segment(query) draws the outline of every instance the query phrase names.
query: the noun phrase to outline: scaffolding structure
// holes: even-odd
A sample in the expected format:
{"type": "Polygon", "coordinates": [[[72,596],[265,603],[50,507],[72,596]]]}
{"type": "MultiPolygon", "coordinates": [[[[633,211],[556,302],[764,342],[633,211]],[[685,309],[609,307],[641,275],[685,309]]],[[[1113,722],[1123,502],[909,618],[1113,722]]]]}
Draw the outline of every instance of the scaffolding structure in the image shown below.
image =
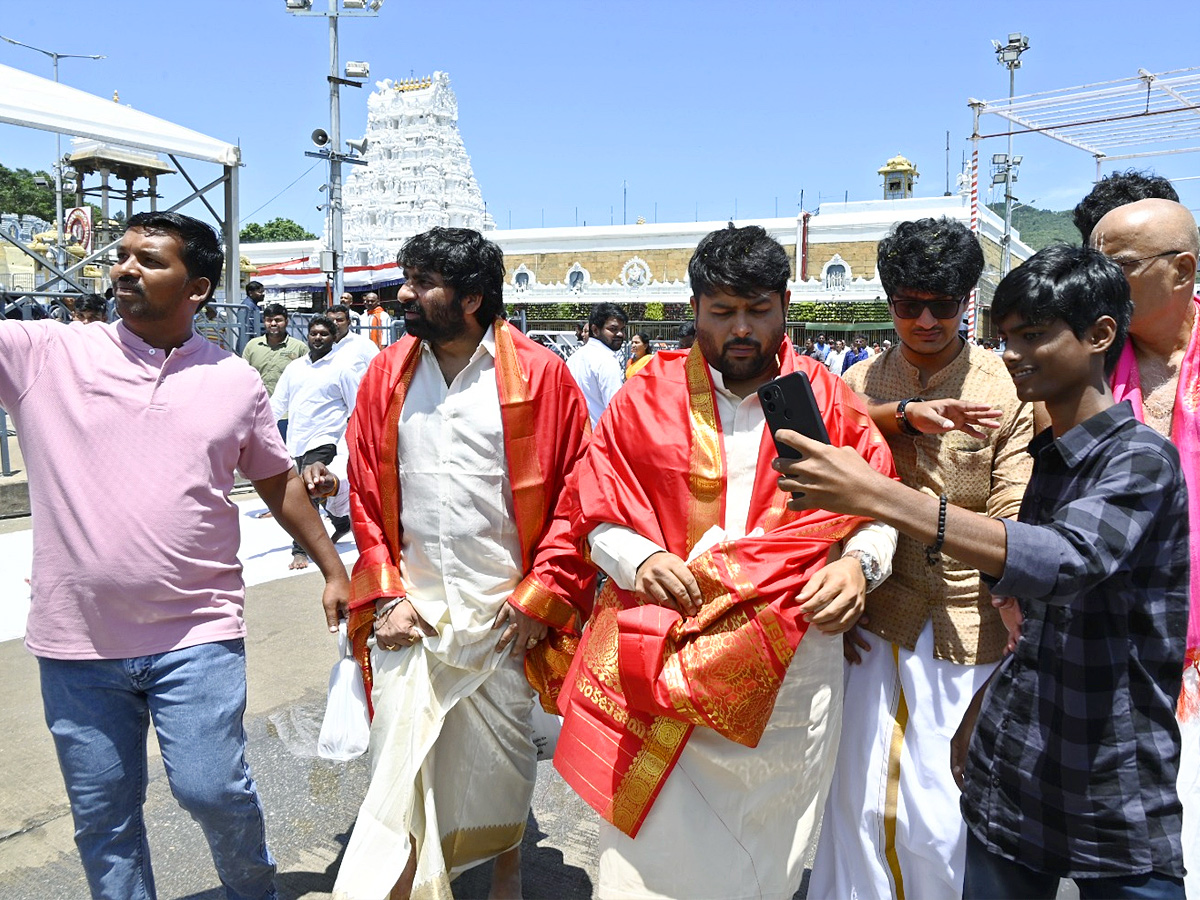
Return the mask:
{"type": "MultiPolygon", "coordinates": [[[[1104,163],[1200,152],[1200,66],[1154,74],[1142,68],[1135,77],[987,101],[968,99],[975,118],[972,132],[971,199],[973,212],[979,206],[979,143],[988,139],[1040,134],[1087,153],[1095,159],[1095,181],[1100,181],[1104,163]],[[1002,121],[1002,130],[981,134],[983,117],[992,115],[1002,121]]],[[[968,313],[971,330],[975,329],[975,304],[973,293],[968,313]]]]}
{"type": "MultiPolygon", "coordinates": [[[[225,246],[224,295],[227,300],[237,299],[240,290],[238,171],[242,159],[238,147],[142,112],[11,67],[0,65],[0,123],[92,139],[108,147],[103,158],[81,158],[78,162],[86,169],[93,167],[98,171],[116,165],[114,146],[168,156],[174,168],[188,183],[193,191],[170,207],[171,212],[199,199],[217,223],[225,246]],[[220,167],[222,173],[201,187],[181,165],[180,157],[220,167]],[[208,198],[209,193],[223,192],[223,216],[208,198]]],[[[15,246],[50,274],[36,291],[46,295],[87,292],[79,280],[85,266],[107,259],[120,237],[103,243],[79,260],[63,267],[10,234],[0,232],[0,239],[15,246]]],[[[164,165],[151,172],[144,166],[140,167],[147,177],[171,171],[164,165]]],[[[156,192],[148,193],[154,206],[156,192]]],[[[107,183],[107,176],[101,171],[102,181],[107,183]]]]}

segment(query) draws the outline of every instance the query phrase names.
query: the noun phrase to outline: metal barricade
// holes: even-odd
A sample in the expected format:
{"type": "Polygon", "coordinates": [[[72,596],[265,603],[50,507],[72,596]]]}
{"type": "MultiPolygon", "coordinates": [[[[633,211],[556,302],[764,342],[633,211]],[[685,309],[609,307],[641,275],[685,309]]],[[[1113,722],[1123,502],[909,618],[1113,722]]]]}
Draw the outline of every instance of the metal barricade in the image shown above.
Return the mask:
{"type": "Polygon", "coordinates": [[[7,416],[4,410],[0,407],[0,474],[4,477],[9,477],[13,475],[8,439],[11,436],[15,437],[15,432],[10,433],[7,424],[7,416]]]}

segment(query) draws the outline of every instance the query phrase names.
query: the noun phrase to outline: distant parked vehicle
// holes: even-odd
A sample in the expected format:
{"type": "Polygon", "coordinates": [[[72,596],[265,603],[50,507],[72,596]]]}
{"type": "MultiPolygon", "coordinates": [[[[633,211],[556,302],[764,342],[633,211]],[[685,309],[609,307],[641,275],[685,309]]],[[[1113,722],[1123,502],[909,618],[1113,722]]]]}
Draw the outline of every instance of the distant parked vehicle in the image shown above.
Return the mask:
{"type": "Polygon", "coordinates": [[[531,330],[526,334],[529,338],[545,346],[565,361],[578,349],[581,345],[573,332],[559,331],[531,330]]]}

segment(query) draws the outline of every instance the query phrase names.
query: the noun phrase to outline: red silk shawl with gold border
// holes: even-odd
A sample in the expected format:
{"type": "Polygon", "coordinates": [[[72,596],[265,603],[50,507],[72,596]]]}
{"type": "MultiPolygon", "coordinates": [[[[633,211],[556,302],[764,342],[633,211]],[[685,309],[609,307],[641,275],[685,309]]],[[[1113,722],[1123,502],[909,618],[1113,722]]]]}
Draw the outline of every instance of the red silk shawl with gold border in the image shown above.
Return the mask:
{"type": "MultiPolygon", "coordinates": [[[[567,520],[553,515],[567,476],[583,454],[590,430],[585,401],[562,361],[499,318],[494,324],[497,378],[506,456],[525,576],[508,601],[551,628],[548,638],[526,654],[526,674],[546,705],[553,704],[577,642],[579,620],[590,613],[594,588],[594,571],[569,538],[567,520]]],[[[400,489],[397,462],[399,416],[420,355],[420,341],[408,335],[382,351],[371,363],[360,385],[357,402],[347,429],[351,515],[359,556],[352,573],[349,632],[370,698],[372,678],[367,638],[371,635],[375,600],[404,595],[399,569],[402,541],[400,489]]]]}
{"type": "MultiPolygon", "coordinates": [[[[564,722],[554,763],[564,778],[601,816],[634,837],[695,726],[711,727],[735,742],[755,747],[772,712],[777,692],[807,625],[797,612],[796,594],[825,561],[831,548],[865,520],[821,511],[789,512],[771,463],[777,454],[764,428],[747,529],[762,527],[765,535],[722,543],[688,564],[702,590],[705,605],[695,619],[643,601],[609,582],[598,600],[559,699],[564,722]]],[[[571,533],[583,546],[590,531],[601,523],[623,524],[684,559],[708,528],[724,521],[726,470],[724,443],[710,372],[697,345],[688,355],[661,353],[614,397],[571,484],[571,533]]],[[[890,451],[858,398],[838,378],[810,359],[796,357],[786,339],[780,353],[780,372],[807,371],[833,444],[853,446],[878,470],[896,477],[890,451]]]]}

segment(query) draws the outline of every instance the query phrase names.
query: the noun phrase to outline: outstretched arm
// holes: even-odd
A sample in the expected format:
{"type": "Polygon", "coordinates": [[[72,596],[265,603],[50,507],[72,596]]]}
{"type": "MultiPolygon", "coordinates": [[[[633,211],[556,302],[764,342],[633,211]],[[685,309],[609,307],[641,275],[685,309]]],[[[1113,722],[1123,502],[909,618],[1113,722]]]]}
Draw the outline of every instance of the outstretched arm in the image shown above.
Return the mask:
{"type": "Polygon", "coordinates": [[[318,513],[311,505],[306,487],[295,470],[290,468],[279,475],[252,482],[259,495],[283,527],[303,548],[317,565],[326,581],[322,602],[330,632],[337,632],[339,618],[345,616],[349,597],[349,580],[344,566],[326,532],[318,513]]]}
{"type": "MultiPolygon", "coordinates": [[[[983,429],[994,429],[1000,426],[1004,411],[987,404],[952,398],[931,400],[911,401],[905,405],[904,417],[910,425],[922,434],[940,434],[958,430],[977,438],[987,438],[983,429]]],[[[898,417],[899,400],[881,401],[860,394],[867,407],[873,422],[887,438],[905,433],[898,417]]]]}
{"type": "MultiPolygon", "coordinates": [[[[784,475],[779,480],[780,490],[803,494],[787,504],[793,509],[817,508],[872,518],[885,523],[927,546],[933,546],[938,538],[939,498],[913,489],[880,473],[869,465],[851,448],[830,446],[804,437],[793,431],[780,430],[775,437],[804,454],[801,460],[776,459],[773,466],[784,475]]],[[[945,553],[995,578],[1003,574],[1007,553],[1006,528],[1001,522],[951,505],[947,509],[942,548],[945,553]]]]}

